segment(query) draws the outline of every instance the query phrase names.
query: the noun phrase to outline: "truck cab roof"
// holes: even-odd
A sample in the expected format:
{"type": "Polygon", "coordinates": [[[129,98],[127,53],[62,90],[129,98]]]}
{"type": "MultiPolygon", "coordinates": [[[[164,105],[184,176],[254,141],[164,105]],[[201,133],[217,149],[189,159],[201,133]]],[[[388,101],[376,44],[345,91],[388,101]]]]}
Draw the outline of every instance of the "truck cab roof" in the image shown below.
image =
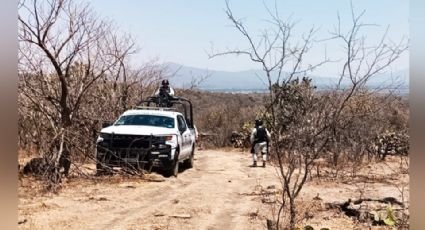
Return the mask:
{"type": "Polygon", "coordinates": [[[155,115],[159,116],[176,117],[177,115],[181,115],[184,116],[182,114],[173,110],[162,108],[158,108],[154,107],[152,108],[146,107],[144,108],[138,108],[125,111],[121,116],[132,115],[155,115]]]}

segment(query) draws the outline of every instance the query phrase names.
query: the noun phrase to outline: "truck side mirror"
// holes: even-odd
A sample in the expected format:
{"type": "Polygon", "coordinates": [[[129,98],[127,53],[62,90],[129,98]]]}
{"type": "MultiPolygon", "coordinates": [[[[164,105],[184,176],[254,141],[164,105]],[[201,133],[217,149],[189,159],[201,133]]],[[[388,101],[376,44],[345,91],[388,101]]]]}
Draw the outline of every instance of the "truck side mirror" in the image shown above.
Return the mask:
{"type": "Polygon", "coordinates": [[[193,126],[191,120],[187,120],[187,126],[191,128],[193,128],[193,126]]]}
{"type": "Polygon", "coordinates": [[[179,129],[180,132],[182,133],[186,131],[186,129],[184,127],[180,126],[179,129]]]}
{"type": "Polygon", "coordinates": [[[113,122],[107,121],[102,123],[102,128],[105,128],[110,126],[114,123],[113,122]]]}

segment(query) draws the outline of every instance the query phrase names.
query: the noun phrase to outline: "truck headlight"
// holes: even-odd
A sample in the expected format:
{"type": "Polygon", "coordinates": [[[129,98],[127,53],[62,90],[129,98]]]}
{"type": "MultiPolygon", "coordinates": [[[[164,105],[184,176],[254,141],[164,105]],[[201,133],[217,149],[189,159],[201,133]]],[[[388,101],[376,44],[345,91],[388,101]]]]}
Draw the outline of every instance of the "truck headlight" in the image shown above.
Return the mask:
{"type": "Polygon", "coordinates": [[[162,136],[161,135],[160,140],[165,141],[170,141],[174,138],[173,137],[172,135],[168,135],[166,136],[162,136]]]}
{"type": "Polygon", "coordinates": [[[96,143],[98,143],[102,142],[107,139],[110,139],[111,135],[112,134],[106,133],[100,133],[99,137],[97,139],[96,143]]]}
{"type": "Polygon", "coordinates": [[[165,138],[165,144],[170,144],[168,145],[176,146],[177,144],[177,137],[174,135],[169,135],[171,136],[167,136],[163,137],[165,138]]]}
{"type": "Polygon", "coordinates": [[[104,138],[103,138],[99,136],[96,141],[96,143],[99,143],[104,141],[104,138]]]}
{"type": "Polygon", "coordinates": [[[109,139],[111,136],[111,134],[107,133],[100,133],[99,137],[105,139],[109,139]]]}

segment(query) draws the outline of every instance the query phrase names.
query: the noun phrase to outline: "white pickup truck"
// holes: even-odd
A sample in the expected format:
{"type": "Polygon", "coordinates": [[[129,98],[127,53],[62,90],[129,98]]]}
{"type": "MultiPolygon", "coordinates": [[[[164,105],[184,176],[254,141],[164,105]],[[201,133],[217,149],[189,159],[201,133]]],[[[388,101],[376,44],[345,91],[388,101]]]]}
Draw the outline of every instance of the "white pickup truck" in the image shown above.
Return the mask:
{"type": "Polygon", "coordinates": [[[179,169],[179,163],[183,163],[185,167],[189,168],[193,167],[193,163],[194,157],[197,132],[191,121],[187,121],[185,116],[181,113],[174,111],[170,108],[138,107],[138,108],[126,111],[111,125],[102,129],[97,140],[96,154],[97,164],[96,168],[98,173],[104,172],[106,168],[117,167],[131,167],[135,169],[158,167],[162,168],[167,176],[177,176],[179,169]]]}

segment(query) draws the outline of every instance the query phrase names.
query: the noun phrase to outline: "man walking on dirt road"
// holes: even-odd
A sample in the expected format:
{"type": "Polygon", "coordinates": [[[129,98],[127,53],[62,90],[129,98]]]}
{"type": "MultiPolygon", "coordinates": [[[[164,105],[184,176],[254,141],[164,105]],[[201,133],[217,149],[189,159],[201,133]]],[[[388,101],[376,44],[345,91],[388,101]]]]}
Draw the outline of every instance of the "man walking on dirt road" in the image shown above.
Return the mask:
{"type": "Polygon", "coordinates": [[[261,120],[257,119],[256,121],[255,119],[255,128],[252,130],[250,140],[252,144],[251,153],[252,153],[253,161],[253,167],[257,167],[257,155],[261,150],[263,165],[261,166],[265,167],[266,165],[267,156],[268,150],[268,144],[271,137],[271,136],[268,130],[264,127],[263,128],[263,123],[261,120]]]}

